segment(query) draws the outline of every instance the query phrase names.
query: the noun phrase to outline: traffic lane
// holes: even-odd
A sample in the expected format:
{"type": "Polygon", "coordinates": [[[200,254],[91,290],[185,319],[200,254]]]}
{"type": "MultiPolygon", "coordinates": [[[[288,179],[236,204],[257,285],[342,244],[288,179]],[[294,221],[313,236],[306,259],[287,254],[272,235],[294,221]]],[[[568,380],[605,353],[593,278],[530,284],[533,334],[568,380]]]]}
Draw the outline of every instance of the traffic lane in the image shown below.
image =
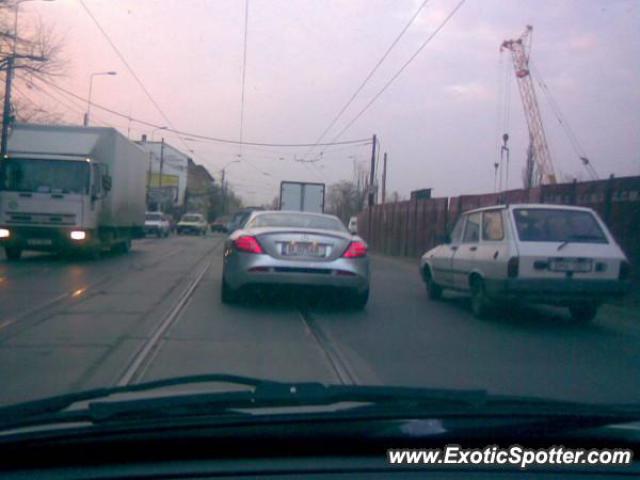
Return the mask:
{"type": "Polygon", "coordinates": [[[319,326],[353,366],[356,373],[364,382],[425,387],[467,389],[483,388],[496,393],[534,396],[581,401],[608,402],[636,402],[640,386],[640,332],[637,326],[622,322],[605,307],[592,325],[579,325],[571,322],[567,313],[560,309],[506,307],[487,320],[480,321],[471,315],[466,298],[456,295],[439,302],[429,301],[417,271],[417,264],[375,255],[372,260],[372,282],[370,302],[363,312],[349,312],[329,306],[312,309],[312,315],[319,326]]]}
{"type": "MultiPolygon", "coordinates": [[[[121,263],[121,268],[115,270],[108,281],[69,302],[56,306],[45,312],[25,318],[0,332],[0,376],[3,380],[3,387],[0,391],[0,404],[6,404],[89,388],[111,386],[116,382],[132,358],[173,305],[185,280],[207,255],[220,241],[211,237],[175,237],[138,246],[130,255],[130,261],[121,263]],[[172,250],[181,253],[169,255],[172,250]],[[133,254],[140,248],[137,256],[133,254]]],[[[94,265],[108,266],[110,262],[100,261],[94,265]]]]}
{"type": "Polygon", "coordinates": [[[212,264],[181,315],[164,337],[157,354],[142,377],[144,381],[186,375],[213,373],[225,373],[251,376],[282,381],[319,381],[333,383],[339,381],[323,350],[303,320],[297,304],[284,298],[257,298],[251,294],[241,303],[234,305],[221,304],[220,295],[222,264],[222,253],[213,258],[212,264]]]}
{"type": "Polygon", "coordinates": [[[1,314],[0,328],[10,320],[57,299],[85,290],[96,282],[125,269],[135,269],[142,268],[150,262],[161,260],[168,255],[179,253],[181,243],[156,241],[151,238],[134,241],[132,251],[128,255],[105,253],[101,259],[93,260],[80,256],[76,257],[34,252],[25,252],[25,257],[15,262],[0,261],[0,308],[1,314]]]}

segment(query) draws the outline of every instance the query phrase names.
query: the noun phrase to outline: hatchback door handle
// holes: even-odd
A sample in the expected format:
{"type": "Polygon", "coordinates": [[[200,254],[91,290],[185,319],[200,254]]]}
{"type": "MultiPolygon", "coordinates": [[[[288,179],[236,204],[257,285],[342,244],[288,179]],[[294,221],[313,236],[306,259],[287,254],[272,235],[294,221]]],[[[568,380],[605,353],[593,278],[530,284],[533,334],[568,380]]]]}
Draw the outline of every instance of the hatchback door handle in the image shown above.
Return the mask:
{"type": "Polygon", "coordinates": [[[475,251],[477,250],[477,246],[472,246],[468,249],[471,251],[475,251]]]}

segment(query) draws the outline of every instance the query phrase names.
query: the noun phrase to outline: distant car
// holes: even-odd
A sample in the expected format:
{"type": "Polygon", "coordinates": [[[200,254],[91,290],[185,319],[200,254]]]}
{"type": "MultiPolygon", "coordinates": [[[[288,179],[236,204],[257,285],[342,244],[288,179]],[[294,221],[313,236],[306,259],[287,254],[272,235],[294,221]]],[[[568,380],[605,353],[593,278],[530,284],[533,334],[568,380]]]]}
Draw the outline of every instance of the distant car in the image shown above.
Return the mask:
{"type": "Polygon", "coordinates": [[[443,288],[470,292],[473,313],[479,317],[485,316],[491,304],[519,301],[568,307],[574,320],[588,322],[594,318],[600,305],[607,300],[622,295],[629,290],[630,264],[603,222],[594,211],[588,208],[542,204],[522,204],[490,207],[466,212],[458,219],[447,242],[429,251],[422,256],[420,268],[430,299],[440,298],[443,288]]]}
{"type": "Polygon", "coordinates": [[[210,227],[212,232],[217,232],[224,233],[228,232],[227,225],[229,221],[229,217],[225,216],[217,218],[214,222],[213,221],[210,227]]]}
{"type": "Polygon", "coordinates": [[[348,229],[352,234],[357,234],[358,232],[358,221],[357,216],[353,216],[349,218],[348,229]]]}
{"type": "Polygon", "coordinates": [[[234,213],[229,221],[227,225],[227,229],[228,233],[232,233],[236,230],[242,228],[249,218],[251,214],[255,211],[260,211],[265,210],[259,207],[249,207],[240,210],[234,213]]]}
{"type": "Polygon", "coordinates": [[[155,235],[158,237],[168,237],[170,233],[171,227],[168,217],[161,212],[146,212],[145,217],[144,230],[146,235],[155,235]]]}
{"type": "Polygon", "coordinates": [[[179,222],[177,223],[176,228],[178,234],[187,234],[206,235],[208,229],[208,225],[203,215],[198,213],[188,213],[183,215],[179,222]]]}
{"type": "Polygon", "coordinates": [[[332,215],[287,211],[255,211],[242,228],[232,233],[226,241],[222,276],[221,298],[224,303],[231,303],[237,300],[239,289],[251,285],[299,285],[336,288],[348,292],[347,303],[359,309],[366,305],[369,295],[369,262],[367,246],[362,239],[349,233],[340,219],[332,215]]]}

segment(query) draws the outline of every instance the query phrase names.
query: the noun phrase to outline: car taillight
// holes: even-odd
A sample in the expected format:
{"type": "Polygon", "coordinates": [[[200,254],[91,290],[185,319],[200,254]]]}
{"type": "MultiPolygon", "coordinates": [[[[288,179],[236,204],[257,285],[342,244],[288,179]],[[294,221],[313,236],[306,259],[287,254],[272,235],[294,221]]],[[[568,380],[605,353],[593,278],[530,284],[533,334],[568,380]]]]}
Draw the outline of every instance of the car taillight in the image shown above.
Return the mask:
{"type": "Polygon", "coordinates": [[[234,245],[236,250],[248,253],[259,254],[264,253],[263,249],[255,237],[251,236],[241,236],[234,241],[234,245]]]}
{"type": "Polygon", "coordinates": [[[631,266],[629,262],[623,260],[620,265],[619,275],[619,279],[622,280],[626,280],[630,278],[631,270],[631,266]]]}
{"type": "Polygon", "coordinates": [[[363,257],[367,255],[367,246],[363,242],[357,241],[353,241],[355,242],[351,242],[344,254],[341,256],[344,258],[354,258],[363,257]]]}
{"type": "Polygon", "coordinates": [[[511,257],[508,262],[507,267],[507,276],[510,278],[514,278],[518,276],[519,272],[519,258],[517,257],[511,257]]]}

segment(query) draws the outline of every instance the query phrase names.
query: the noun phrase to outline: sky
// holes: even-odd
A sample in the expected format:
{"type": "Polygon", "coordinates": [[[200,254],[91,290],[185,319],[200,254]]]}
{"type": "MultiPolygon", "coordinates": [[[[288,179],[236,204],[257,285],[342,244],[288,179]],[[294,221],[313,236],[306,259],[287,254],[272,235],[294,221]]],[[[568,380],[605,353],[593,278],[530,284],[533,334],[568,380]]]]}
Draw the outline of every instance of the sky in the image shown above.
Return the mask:
{"type": "MultiPolygon", "coordinates": [[[[379,140],[379,152],[388,154],[387,190],[407,197],[412,189],[433,188],[434,197],[494,191],[500,136],[508,131],[511,156],[508,188],[520,188],[528,141],[526,123],[509,55],[500,52],[501,41],[518,37],[529,23],[533,28],[531,59],[600,177],[640,175],[640,3],[636,0],[467,0],[455,15],[339,140],[364,140],[357,144],[310,148],[256,147],[216,143],[160,130],[153,132],[206,166],[218,180],[226,164],[226,178],[247,204],[268,203],[277,193],[282,179],[332,183],[353,178],[354,164],[368,169],[373,133],[379,140]]],[[[245,0],[83,0],[165,116],[162,115],[77,0],[56,0],[52,2],[31,1],[20,6],[20,29],[33,28],[38,18],[61,38],[67,63],[64,74],[50,81],[87,99],[91,72],[116,71],[118,75],[94,77],[92,101],[128,116],[161,126],[169,124],[180,131],[238,141],[240,133],[245,0]]],[[[243,141],[284,144],[315,143],[421,5],[424,0],[249,0],[244,103],[243,141]]],[[[429,0],[413,23],[324,140],[331,141],[386,84],[455,7],[459,0],[429,0]]],[[[561,178],[589,178],[537,83],[540,108],[555,170],[561,178]]],[[[18,92],[32,102],[63,115],[67,122],[80,123],[87,105],[50,86],[38,84],[18,92]]],[[[152,134],[153,128],[92,108],[92,124],[114,126],[133,139],[152,134]]]]}

